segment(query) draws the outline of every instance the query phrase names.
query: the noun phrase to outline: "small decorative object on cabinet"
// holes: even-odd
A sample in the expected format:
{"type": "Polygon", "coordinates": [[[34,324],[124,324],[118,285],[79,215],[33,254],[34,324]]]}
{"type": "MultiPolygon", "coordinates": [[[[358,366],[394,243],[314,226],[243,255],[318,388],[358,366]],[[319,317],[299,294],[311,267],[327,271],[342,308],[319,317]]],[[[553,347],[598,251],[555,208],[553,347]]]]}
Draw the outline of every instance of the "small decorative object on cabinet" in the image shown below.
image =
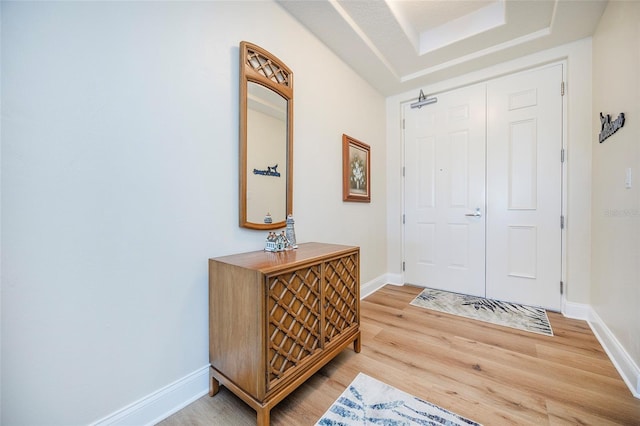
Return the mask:
{"type": "Polygon", "coordinates": [[[259,251],[209,259],[209,313],[211,380],[210,396],[215,396],[221,383],[257,411],[257,426],[268,426],[272,408],[345,348],[353,343],[354,352],[360,352],[360,314],[359,247],[319,243],[298,244],[298,249],[278,252],[259,251]]]}
{"type": "Polygon", "coordinates": [[[264,250],[272,252],[279,252],[289,248],[289,243],[284,231],[282,231],[281,234],[277,234],[274,232],[270,232],[267,237],[265,242],[265,246],[264,250]]]}
{"type": "Polygon", "coordinates": [[[286,224],[286,231],[285,231],[287,239],[291,248],[295,249],[298,247],[297,245],[294,226],[295,222],[292,214],[287,215],[286,224]]]}

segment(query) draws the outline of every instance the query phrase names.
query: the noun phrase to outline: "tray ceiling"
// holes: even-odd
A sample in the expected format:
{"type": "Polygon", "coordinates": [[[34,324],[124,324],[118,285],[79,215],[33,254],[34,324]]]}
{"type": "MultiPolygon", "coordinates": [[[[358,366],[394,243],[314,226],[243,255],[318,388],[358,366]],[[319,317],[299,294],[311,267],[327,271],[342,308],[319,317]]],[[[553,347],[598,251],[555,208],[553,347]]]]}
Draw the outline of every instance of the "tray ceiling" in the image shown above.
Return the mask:
{"type": "Polygon", "coordinates": [[[382,94],[392,95],[576,40],[592,35],[606,6],[607,0],[346,0],[276,0],[279,4],[314,34],[382,94]]]}

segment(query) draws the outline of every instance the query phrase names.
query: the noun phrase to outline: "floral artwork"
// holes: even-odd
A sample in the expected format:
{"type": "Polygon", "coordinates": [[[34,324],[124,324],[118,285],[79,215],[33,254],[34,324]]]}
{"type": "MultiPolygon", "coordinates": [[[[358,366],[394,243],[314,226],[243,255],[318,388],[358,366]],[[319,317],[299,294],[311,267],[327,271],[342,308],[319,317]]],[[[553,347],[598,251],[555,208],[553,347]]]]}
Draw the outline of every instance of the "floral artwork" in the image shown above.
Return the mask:
{"type": "Polygon", "coordinates": [[[369,146],[346,135],[343,135],[343,201],[349,201],[370,202],[370,148],[369,146]]]}
{"type": "Polygon", "coordinates": [[[359,153],[355,152],[351,158],[350,167],[351,171],[350,182],[350,186],[351,190],[358,191],[366,191],[366,175],[365,164],[359,153]]]}

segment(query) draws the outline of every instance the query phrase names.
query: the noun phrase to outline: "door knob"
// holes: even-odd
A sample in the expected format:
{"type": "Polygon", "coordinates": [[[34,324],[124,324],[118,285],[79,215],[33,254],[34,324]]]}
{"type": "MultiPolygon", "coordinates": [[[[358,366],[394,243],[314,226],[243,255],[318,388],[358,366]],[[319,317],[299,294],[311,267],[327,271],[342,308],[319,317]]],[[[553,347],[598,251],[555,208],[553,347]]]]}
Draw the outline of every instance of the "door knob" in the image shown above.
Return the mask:
{"type": "Polygon", "coordinates": [[[481,211],[480,213],[480,208],[476,208],[475,212],[473,213],[469,213],[465,214],[465,216],[474,217],[481,217],[482,215],[481,211]]]}

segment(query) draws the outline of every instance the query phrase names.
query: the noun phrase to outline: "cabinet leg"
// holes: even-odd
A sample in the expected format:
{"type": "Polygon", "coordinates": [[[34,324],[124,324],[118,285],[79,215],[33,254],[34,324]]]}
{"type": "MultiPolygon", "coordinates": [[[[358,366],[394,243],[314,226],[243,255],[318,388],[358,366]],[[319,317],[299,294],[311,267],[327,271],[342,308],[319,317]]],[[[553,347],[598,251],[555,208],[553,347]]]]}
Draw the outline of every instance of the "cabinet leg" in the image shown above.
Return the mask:
{"type": "Polygon", "coordinates": [[[219,389],[219,383],[212,375],[210,378],[210,385],[209,396],[212,397],[218,393],[219,389]]]}
{"type": "Polygon", "coordinates": [[[359,353],[361,352],[361,337],[359,336],[354,340],[353,344],[354,352],[359,353]]]}
{"type": "Polygon", "coordinates": [[[270,422],[270,409],[271,408],[267,407],[265,408],[256,410],[257,412],[257,426],[269,426],[270,422]]]}

